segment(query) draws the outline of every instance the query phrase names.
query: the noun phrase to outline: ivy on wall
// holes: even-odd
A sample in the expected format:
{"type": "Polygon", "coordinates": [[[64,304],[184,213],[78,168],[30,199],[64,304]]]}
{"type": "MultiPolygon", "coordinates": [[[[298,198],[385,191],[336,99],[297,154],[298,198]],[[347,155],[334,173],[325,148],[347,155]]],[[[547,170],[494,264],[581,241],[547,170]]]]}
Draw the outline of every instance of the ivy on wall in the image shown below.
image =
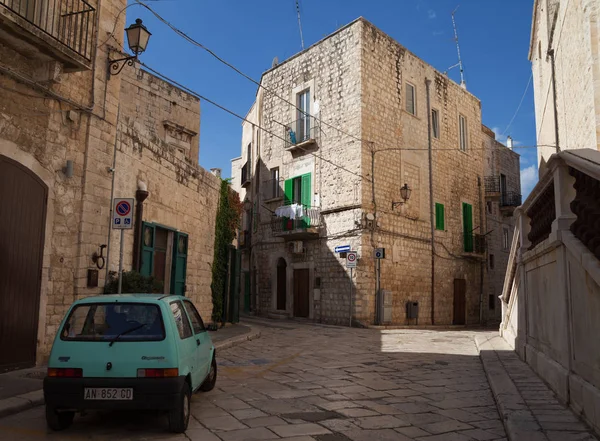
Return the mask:
{"type": "Polygon", "coordinates": [[[242,211],[242,206],[238,194],[230,188],[230,184],[229,180],[222,180],[220,192],[219,203],[217,210],[215,229],[214,255],[212,267],[212,277],[211,288],[213,304],[212,319],[213,323],[217,323],[222,320],[223,312],[224,297],[227,283],[228,272],[229,250],[232,243],[235,237],[242,211]]]}

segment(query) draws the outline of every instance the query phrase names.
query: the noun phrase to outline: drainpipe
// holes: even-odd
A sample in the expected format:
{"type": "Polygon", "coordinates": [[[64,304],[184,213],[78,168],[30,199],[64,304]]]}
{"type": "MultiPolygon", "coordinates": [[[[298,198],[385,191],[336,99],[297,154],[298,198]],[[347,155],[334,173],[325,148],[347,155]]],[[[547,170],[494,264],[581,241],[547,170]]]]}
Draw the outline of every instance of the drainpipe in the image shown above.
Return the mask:
{"type": "Polygon", "coordinates": [[[435,238],[434,215],[433,183],[433,175],[432,150],[431,117],[430,88],[431,80],[426,78],[427,108],[428,134],[428,151],[429,173],[429,184],[430,206],[431,247],[431,324],[435,325],[435,238]]]}
{"type": "Polygon", "coordinates": [[[134,270],[139,273],[141,269],[141,247],[143,230],[142,232],[143,216],[143,204],[149,194],[145,184],[140,181],[135,196],[137,204],[136,205],[136,210],[134,230],[134,241],[133,266],[132,264],[134,270]]]}
{"type": "Polygon", "coordinates": [[[558,114],[557,99],[556,81],[555,60],[555,53],[554,49],[548,49],[548,55],[550,56],[551,62],[552,81],[553,93],[554,118],[555,126],[555,135],[556,153],[560,153],[559,138],[558,114]]]}
{"type": "Polygon", "coordinates": [[[111,243],[112,223],[113,211],[113,203],[115,182],[116,164],[117,147],[120,133],[119,130],[120,102],[118,105],[116,122],[115,125],[115,137],[113,151],[113,158],[112,167],[108,170],[112,174],[111,183],[110,210],[108,232],[106,256],[106,261],[105,265],[106,269],[105,278],[105,285],[108,281],[111,243]]]}
{"type": "MultiPolygon", "coordinates": [[[[484,301],[483,303],[484,293],[484,269],[485,261],[480,263],[480,287],[479,322],[481,324],[483,324],[483,309],[484,301]]],[[[477,178],[478,185],[479,207],[479,221],[480,225],[483,225],[483,211],[482,188],[481,178],[479,175],[477,178]]],[[[486,240],[485,234],[487,233],[487,229],[484,231],[480,231],[484,234],[483,239],[486,240]]]]}

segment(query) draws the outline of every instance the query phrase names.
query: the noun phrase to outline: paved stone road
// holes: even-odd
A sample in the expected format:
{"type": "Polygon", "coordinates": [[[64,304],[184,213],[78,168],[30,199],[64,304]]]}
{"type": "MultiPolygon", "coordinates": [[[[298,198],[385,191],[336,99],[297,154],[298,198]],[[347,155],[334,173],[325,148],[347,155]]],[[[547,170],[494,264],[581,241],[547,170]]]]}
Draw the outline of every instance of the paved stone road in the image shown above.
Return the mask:
{"type": "Polygon", "coordinates": [[[46,433],[42,407],[0,420],[0,439],[23,441],[44,439],[63,440],[161,440],[244,441],[280,439],[291,441],[379,441],[403,441],[407,440],[434,441],[502,440],[505,434],[470,331],[434,331],[416,330],[380,331],[273,322],[263,332],[261,338],[218,353],[219,379],[213,392],[195,394],[192,406],[193,417],[187,434],[175,436],[166,432],[166,421],[163,416],[151,413],[93,413],[76,419],[72,428],[60,433],[46,433]]]}

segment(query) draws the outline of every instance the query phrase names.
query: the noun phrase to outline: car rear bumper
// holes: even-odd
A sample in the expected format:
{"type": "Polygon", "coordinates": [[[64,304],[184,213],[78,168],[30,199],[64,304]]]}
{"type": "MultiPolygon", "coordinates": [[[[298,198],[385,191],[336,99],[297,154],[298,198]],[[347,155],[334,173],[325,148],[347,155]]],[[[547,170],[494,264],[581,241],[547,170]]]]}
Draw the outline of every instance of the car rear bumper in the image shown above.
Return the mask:
{"type": "Polygon", "coordinates": [[[176,407],[185,381],[185,376],[170,378],[55,378],[45,377],[43,386],[45,403],[58,409],[72,409],[76,410],[93,409],[140,410],[144,409],[153,410],[169,410],[176,407]],[[133,388],[133,400],[88,400],[84,399],[85,388],[133,388]]]}

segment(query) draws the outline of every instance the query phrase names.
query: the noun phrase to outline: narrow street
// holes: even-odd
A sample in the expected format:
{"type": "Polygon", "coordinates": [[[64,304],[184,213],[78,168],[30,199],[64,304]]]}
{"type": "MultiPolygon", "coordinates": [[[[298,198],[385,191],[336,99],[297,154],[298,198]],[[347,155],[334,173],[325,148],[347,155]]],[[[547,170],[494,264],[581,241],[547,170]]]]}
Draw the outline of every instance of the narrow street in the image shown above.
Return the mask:
{"type": "Polygon", "coordinates": [[[48,433],[44,419],[44,408],[40,407],[0,420],[0,439],[23,441],[46,439],[63,440],[156,440],[185,439],[207,441],[242,441],[280,439],[299,441],[317,440],[324,441],[403,441],[413,439],[428,441],[505,440],[505,433],[473,339],[477,331],[443,331],[409,330],[385,331],[343,328],[284,322],[271,322],[263,330],[261,338],[218,353],[219,377],[215,391],[195,394],[192,404],[192,419],[186,435],[173,435],[166,432],[166,418],[154,413],[91,413],[83,417],[77,416],[73,426],[65,432],[48,433]]]}

